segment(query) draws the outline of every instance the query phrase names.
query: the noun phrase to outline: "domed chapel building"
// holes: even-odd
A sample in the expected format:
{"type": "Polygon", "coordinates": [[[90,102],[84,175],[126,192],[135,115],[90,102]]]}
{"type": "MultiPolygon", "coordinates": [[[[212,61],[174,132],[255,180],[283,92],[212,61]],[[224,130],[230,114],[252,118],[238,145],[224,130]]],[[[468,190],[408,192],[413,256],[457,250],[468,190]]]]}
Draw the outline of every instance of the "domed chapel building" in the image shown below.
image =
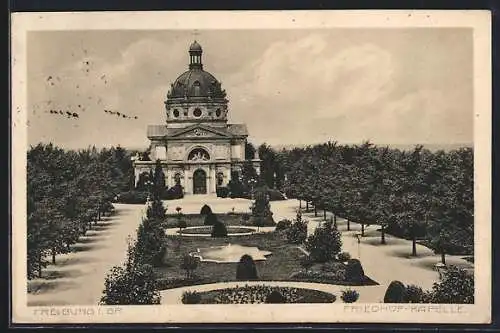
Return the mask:
{"type": "MultiPolygon", "coordinates": [[[[167,118],[166,124],[158,125],[149,125],[147,129],[147,135],[150,142],[150,161],[134,159],[135,179],[137,185],[140,174],[154,169],[156,160],[160,160],[168,188],[178,184],[182,185],[185,194],[210,194],[215,193],[218,186],[226,186],[232,177],[240,177],[245,157],[245,146],[248,135],[246,124],[229,124],[227,119],[228,111],[228,101],[225,90],[221,88],[221,83],[210,73],[204,70],[202,60],[203,49],[198,42],[194,41],[189,48],[189,68],[176,79],[168,92],[165,107],[167,118]]],[[[260,173],[260,161],[257,154],[251,162],[259,175],[260,173]]]]}

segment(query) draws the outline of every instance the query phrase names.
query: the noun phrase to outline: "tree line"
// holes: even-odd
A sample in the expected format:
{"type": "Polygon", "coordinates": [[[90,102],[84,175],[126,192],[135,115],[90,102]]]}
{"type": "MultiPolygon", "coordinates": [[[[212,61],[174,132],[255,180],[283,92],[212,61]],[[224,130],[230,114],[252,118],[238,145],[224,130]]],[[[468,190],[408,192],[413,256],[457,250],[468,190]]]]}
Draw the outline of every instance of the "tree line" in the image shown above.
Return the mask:
{"type": "Polygon", "coordinates": [[[27,155],[27,273],[29,278],[41,277],[43,268],[50,262],[56,263],[56,255],[71,252],[71,246],[96,225],[103,215],[111,214],[113,210],[112,200],[119,192],[129,188],[130,184],[133,180],[133,173],[129,153],[120,147],[99,150],[94,147],[81,150],[64,150],[49,144],[39,144],[29,148],[27,155]]]}
{"type": "Polygon", "coordinates": [[[412,240],[412,255],[417,256],[416,244],[419,239],[441,254],[444,264],[446,253],[455,254],[473,254],[474,220],[474,201],[473,190],[474,186],[473,149],[466,147],[449,151],[440,150],[433,152],[420,145],[409,151],[376,146],[369,142],[358,145],[339,145],[335,141],[322,144],[300,148],[276,151],[264,144],[259,147],[259,155],[263,158],[261,175],[266,183],[285,192],[289,198],[295,198],[305,202],[307,207],[312,204],[317,215],[317,209],[324,209],[325,219],[327,210],[334,214],[334,218],[341,217],[347,219],[347,226],[350,230],[350,222],[357,222],[361,224],[361,236],[364,236],[365,225],[375,224],[381,227],[380,243],[385,244],[385,234],[389,233],[412,240]]]}

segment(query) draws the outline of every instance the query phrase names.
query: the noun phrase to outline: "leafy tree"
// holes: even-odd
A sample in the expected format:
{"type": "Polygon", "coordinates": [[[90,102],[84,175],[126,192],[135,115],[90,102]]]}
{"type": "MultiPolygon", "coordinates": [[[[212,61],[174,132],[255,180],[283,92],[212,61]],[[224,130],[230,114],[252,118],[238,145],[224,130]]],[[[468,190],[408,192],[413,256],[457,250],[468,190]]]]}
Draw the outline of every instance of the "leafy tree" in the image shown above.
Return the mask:
{"type": "Polygon", "coordinates": [[[193,278],[193,274],[194,272],[198,267],[199,263],[199,259],[195,257],[188,254],[187,254],[183,256],[183,259],[180,265],[180,268],[186,271],[186,278],[189,279],[193,278]]]}
{"type": "Polygon", "coordinates": [[[128,257],[127,262],[124,267],[114,266],[106,277],[105,284],[105,288],[99,304],[108,305],[131,305],[160,304],[160,298],[153,269],[151,265],[144,265],[138,262],[134,261],[133,256],[134,251],[133,246],[129,244],[128,257]]]}
{"type": "Polygon", "coordinates": [[[213,225],[212,230],[211,237],[216,238],[218,238],[227,237],[228,233],[225,224],[217,220],[213,225]]]}
{"type": "Polygon", "coordinates": [[[314,233],[307,238],[306,244],[306,248],[309,252],[312,259],[316,262],[326,262],[334,259],[337,254],[341,251],[342,244],[341,235],[330,223],[326,223],[324,226],[316,228],[314,233]]]}
{"type": "Polygon", "coordinates": [[[465,270],[455,266],[449,266],[445,272],[442,280],[438,282],[434,283],[432,290],[432,303],[449,304],[474,304],[474,277],[465,270]]]}

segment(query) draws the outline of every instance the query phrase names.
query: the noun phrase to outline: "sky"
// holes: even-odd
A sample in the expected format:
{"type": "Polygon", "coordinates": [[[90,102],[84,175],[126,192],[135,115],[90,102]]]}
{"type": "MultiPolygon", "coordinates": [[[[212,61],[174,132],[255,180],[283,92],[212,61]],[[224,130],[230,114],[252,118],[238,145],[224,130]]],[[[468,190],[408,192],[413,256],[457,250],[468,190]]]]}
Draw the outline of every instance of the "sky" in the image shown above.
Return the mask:
{"type": "Polygon", "coordinates": [[[166,123],[164,103],[170,84],[188,68],[188,47],[195,38],[202,46],[204,68],[216,77],[229,95],[229,123],[246,123],[250,134],[249,141],[258,144],[265,142],[272,145],[312,144],[331,140],[343,143],[357,143],[368,140],[376,144],[471,144],[473,140],[473,73],[472,30],[461,28],[398,28],[386,29],[337,28],[310,30],[204,30],[196,32],[184,30],[142,31],[83,31],[29,32],[28,37],[28,145],[51,142],[59,146],[72,149],[93,146],[118,146],[144,149],[150,144],[146,136],[147,125],[166,123]],[[79,118],[50,113],[51,109],[77,113],[79,118]],[[117,111],[128,116],[120,118],[103,110],[117,111]]]}

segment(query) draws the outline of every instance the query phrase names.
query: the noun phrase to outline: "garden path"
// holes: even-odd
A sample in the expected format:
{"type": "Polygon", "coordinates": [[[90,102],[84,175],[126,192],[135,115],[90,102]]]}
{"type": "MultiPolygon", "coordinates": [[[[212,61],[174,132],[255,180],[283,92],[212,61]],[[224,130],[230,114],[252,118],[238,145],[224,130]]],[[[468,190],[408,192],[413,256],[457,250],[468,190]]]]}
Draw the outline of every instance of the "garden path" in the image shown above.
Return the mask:
{"type": "MultiPolygon", "coordinates": [[[[394,280],[399,280],[406,284],[414,284],[426,289],[432,288],[433,283],[438,281],[439,276],[434,267],[436,263],[440,262],[440,256],[435,254],[427,247],[417,244],[417,257],[410,257],[411,251],[411,241],[406,240],[386,235],[386,245],[380,245],[380,232],[371,227],[365,229],[365,237],[361,237],[359,244],[356,236],[361,230],[361,224],[350,222],[350,231],[347,231],[347,224],[345,220],[338,218],[337,223],[338,227],[342,234],[343,250],[350,253],[353,258],[357,258],[361,261],[366,275],[379,284],[374,286],[358,286],[354,288],[360,292],[360,302],[382,302],[387,286],[394,280]]],[[[202,204],[208,204],[215,213],[226,213],[231,211],[240,212],[248,212],[252,201],[244,199],[225,199],[210,197],[200,197],[192,196],[182,200],[168,202],[170,207],[181,206],[184,213],[199,213],[202,204]]],[[[271,208],[275,222],[284,219],[294,219],[299,206],[298,200],[291,199],[283,201],[271,201],[271,208]]],[[[316,218],[313,212],[302,213],[303,219],[308,220],[308,234],[312,233],[324,220],[323,212],[319,210],[316,218]]],[[[447,263],[471,269],[473,265],[464,260],[459,256],[447,256],[447,263]]],[[[168,295],[164,302],[170,303],[173,297],[166,291],[162,291],[162,295],[168,295]]],[[[173,295],[181,295],[184,288],[177,288],[173,295]]],[[[330,219],[333,215],[328,211],[325,218],[330,219]]],[[[334,287],[345,289],[342,285],[334,287]]],[[[293,285],[297,285],[297,282],[289,282],[293,285]]],[[[327,284],[325,288],[334,288],[327,284]]]]}
{"type": "Polygon", "coordinates": [[[80,242],[72,246],[73,252],[56,256],[56,265],[49,265],[43,272],[43,278],[29,281],[29,289],[38,291],[28,294],[28,305],[38,306],[51,305],[97,305],[104,288],[105,276],[113,266],[121,264],[125,260],[127,251],[127,240],[128,236],[135,238],[137,228],[141,220],[140,218],[143,213],[144,205],[133,205],[115,204],[116,212],[114,216],[106,218],[96,227],[89,231],[85,237],[81,237],[80,242]]]}

